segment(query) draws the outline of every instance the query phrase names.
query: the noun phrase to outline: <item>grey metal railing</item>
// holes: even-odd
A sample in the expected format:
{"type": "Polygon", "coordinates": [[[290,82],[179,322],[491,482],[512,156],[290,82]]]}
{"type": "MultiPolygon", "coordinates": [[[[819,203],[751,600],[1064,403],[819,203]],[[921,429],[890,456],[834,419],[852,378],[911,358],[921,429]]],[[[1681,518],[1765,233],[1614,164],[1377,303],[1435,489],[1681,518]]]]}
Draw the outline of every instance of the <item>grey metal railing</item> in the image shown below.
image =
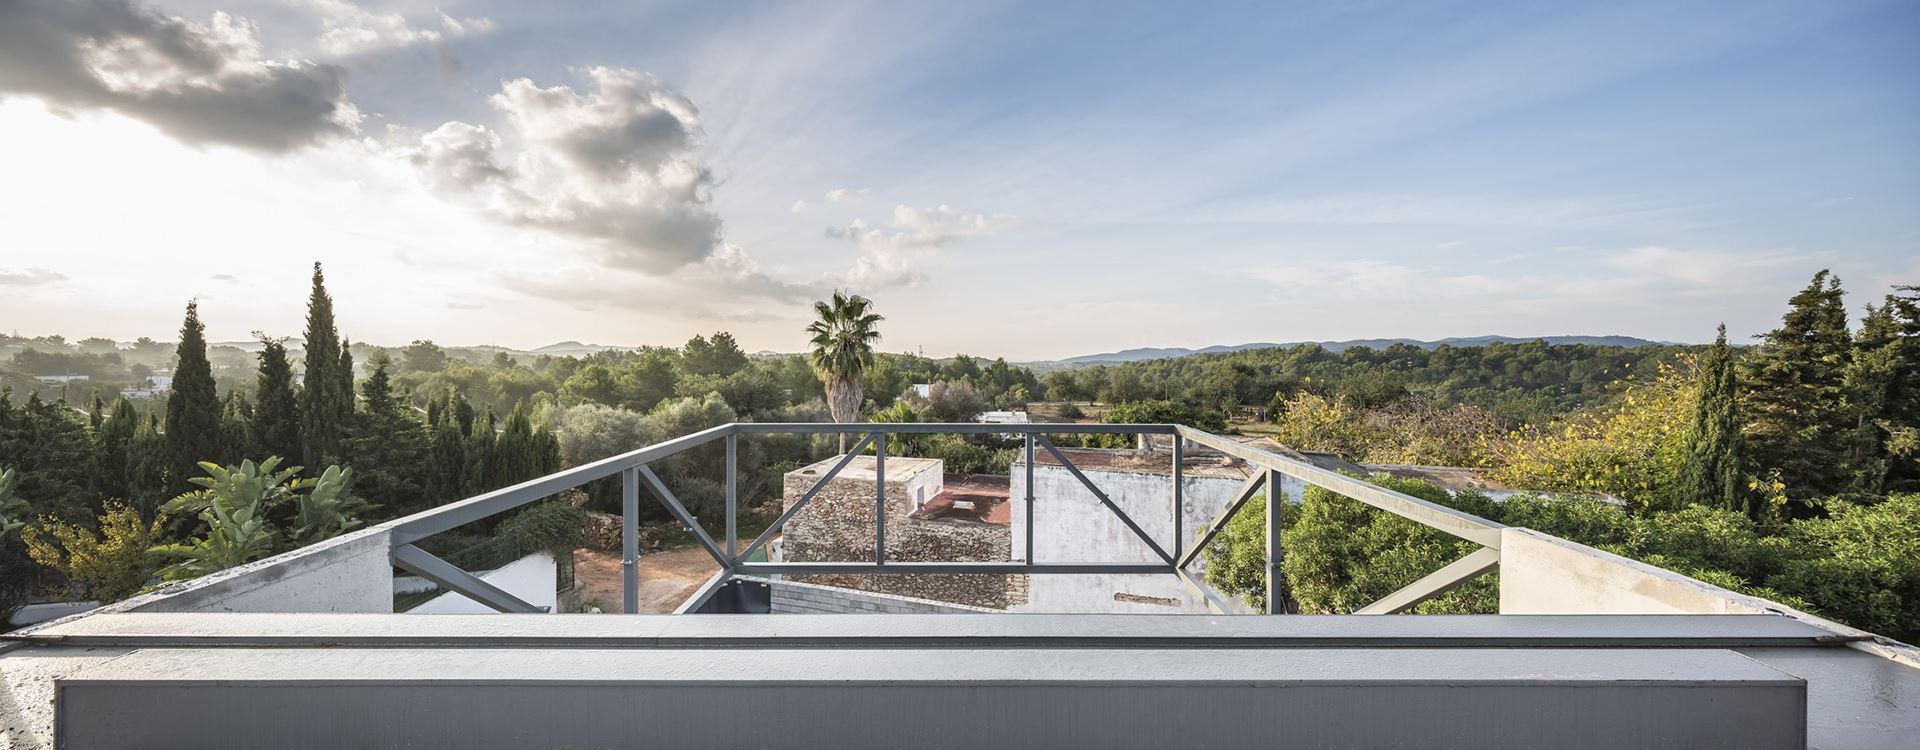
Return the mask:
{"type": "MultiPolygon", "coordinates": [[[[637,612],[639,494],[643,484],[721,567],[677,612],[696,611],[738,574],[1171,574],[1179,577],[1220,614],[1234,609],[1187,568],[1245,503],[1263,490],[1268,498],[1284,498],[1279,477],[1289,476],[1480,545],[1481,549],[1357,611],[1362,614],[1401,612],[1497,568],[1501,524],[1183,425],[1149,424],[797,423],[732,423],[673,439],[416,514],[395,524],[390,554],[393,564],[504,612],[537,612],[535,607],[413,544],[418,540],[617,474],[622,479],[622,551],[624,612],[637,612]],[[885,459],[888,434],[1011,434],[1021,436],[1025,478],[1025,559],[1016,563],[888,561],[885,546],[885,459]],[[1032,471],[1037,451],[1045,451],[1083,485],[1152,551],[1158,562],[1098,562],[1045,563],[1034,560],[1035,497],[1032,471]],[[875,450],[875,548],[871,562],[755,562],[750,560],[859,455],[870,447],[875,450]],[[1171,550],[1161,545],[1088,477],[1047,436],[1062,434],[1171,435],[1173,460],[1169,504],[1174,529],[1171,550]],[[842,434],[864,436],[768,527],[742,549],[738,539],[737,456],[740,437],[762,434],[842,434]],[[725,541],[713,539],[653,470],[649,464],[718,440],[725,440],[725,541]],[[1188,441],[1245,461],[1256,469],[1195,544],[1184,543],[1183,459],[1188,441]]],[[[1279,526],[1279,502],[1267,502],[1268,613],[1279,611],[1280,566],[1284,557],[1279,526]]]]}

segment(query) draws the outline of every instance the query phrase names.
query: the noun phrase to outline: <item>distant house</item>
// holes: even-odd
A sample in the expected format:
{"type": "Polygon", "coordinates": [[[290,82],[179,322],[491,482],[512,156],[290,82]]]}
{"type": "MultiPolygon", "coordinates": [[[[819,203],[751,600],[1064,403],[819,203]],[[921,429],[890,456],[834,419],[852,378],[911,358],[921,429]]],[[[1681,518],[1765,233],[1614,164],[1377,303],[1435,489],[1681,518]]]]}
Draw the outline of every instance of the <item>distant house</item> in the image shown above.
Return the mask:
{"type": "Polygon", "coordinates": [[[44,383],[67,383],[88,380],[90,376],[84,375],[36,375],[34,379],[44,383]]]}
{"type": "Polygon", "coordinates": [[[930,399],[931,388],[931,384],[914,384],[910,386],[909,391],[920,399],[930,399]]]}

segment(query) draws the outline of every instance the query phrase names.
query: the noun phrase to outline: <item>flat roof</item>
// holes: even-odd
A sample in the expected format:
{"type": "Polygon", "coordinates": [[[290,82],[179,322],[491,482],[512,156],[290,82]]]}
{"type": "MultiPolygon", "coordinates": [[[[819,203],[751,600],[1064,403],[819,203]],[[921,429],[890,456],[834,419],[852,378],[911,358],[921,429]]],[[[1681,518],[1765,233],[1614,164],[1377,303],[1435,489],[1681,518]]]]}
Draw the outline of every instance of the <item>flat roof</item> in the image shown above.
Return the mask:
{"type": "MultiPolygon", "coordinates": [[[[889,455],[886,459],[886,481],[891,482],[905,481],[929,470],[938,470],[944,463],[937,459],[902,457],[889,455]]],[[[835,476],[835,480],[862,479],[872,482],[875,478],[875,457],[868,455],[856,456],[835,476]]],[[[788,472],[785,477],[822,477],[839,462],[844,454],[840,454],[788,472]]]]}
{"type": "Polygon", "coordinates": [[[971,522],[1000,526],[1011,526],[1011,511],[1007,502],[1010,495],[1010,476],[948,473],[943,478],[943,490],[910,514],[910,518],[921,520],[971,522]]]}

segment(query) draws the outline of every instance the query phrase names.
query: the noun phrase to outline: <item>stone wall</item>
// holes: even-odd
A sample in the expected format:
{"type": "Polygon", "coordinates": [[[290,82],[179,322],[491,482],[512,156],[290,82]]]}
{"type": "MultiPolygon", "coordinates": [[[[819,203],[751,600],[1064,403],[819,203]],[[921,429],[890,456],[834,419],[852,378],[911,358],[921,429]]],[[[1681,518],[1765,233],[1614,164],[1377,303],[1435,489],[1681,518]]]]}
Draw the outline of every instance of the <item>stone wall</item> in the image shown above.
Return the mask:
{"type": "MultiPolygon", "coordinates": [[[[788,562],[872,562],[875,538],[875,489],[869,460],[866,478],[835,478],[782,530],[782,560],[788,562]]],[[[909,515],[914,509],[913,489],[921,488],[929,471],[936,479],[943,467],[938,463],[912,478],[887,482],[886,550],[889,562],[1008,562],[1012,535],[1007,527],[963,521],[910,519],[909,515]]],[[[830,575],[792,576],[792,580],[997,609],[1025,601],[1025,586],[1013,583],[1014,575],[946,574],[906,575],[830,575]]],[[[785,502],[793,503],[816,483],[816,477],[795,472],[786,476],[785,502]]]]}
{"type": "Polygon", "coordinates": [[[993,613],[999,610],[883,593],[852,590],[837,586],[819,585],[787,580],[773,582],[771,588],[771,612],[778,614],[864,614],[869,613],[892,614],[920,614],[993,613]]]}

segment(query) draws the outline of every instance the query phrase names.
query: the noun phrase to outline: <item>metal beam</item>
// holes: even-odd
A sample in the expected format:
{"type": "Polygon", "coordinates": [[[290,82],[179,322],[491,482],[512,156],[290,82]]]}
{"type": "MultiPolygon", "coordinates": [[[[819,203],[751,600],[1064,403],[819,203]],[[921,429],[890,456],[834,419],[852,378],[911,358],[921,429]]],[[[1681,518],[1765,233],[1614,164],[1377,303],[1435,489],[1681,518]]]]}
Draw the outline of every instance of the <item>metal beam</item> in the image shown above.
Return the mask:
{"type": "Polygon", "coordinates": [[[874,561],[879,564],[886,564],[885,537],[886,511],[886,487],[885,464],[887,433],[876,433],[875,440],[875,524],[874,561]]]}
{"type": "Polygon", "coordinates": [[[638,553],[638,478],[636,469],[629,468],[622,471],[622,527],[623,613],[632,614],[638,613],[638,598],[639,582],[637,566],[638,553]]]}
{"type": "Polygon", "coordinates": [[[1235,492],[1231,504],[1212,521],[1203,536],[1194,546],[1187,550],[1177,562],[1178,566],[1184,568],[1203,553],[1209,543],[1231,520],[1236,513],[1252,498],[1263,482],[1263,472],[1255,471],[1235,492]]]}
{"type": "Polygon", "coordinates": [[[721,551],[717,544],[677,498],[668,489],[649,466],[643,465],[637,468],[641,476],[646,480],[653,492],[676,518],[682,524],[692,533],[703,548],[724,568],[730,567],[731,559],[721,551]]]}
{"type": "Polygon", "coordinates": [[[445,589],[462,595],[502,613],[542,613],[546,611],[527,602],[411,544],[393,547],[388,554],[395,566],[433,582],[445,589]]]}
{"type": "Polygon", "coordinates": [[[738,425],[728,424],[648,446],[637,450],[593,462],[418,513],[397,522],[392,534],[395,544],[404,544],[534,502],[597,479],[608,477],[644,463],[649,463],[722,438],[736,431],[738,425]]]}
{"type": "Polygon", "coordinates": [[[693,594],[674,610],[673,614],[679,615],[698,611],[702,607],[732,579],[732,574],[729,570],[723,569],[714,574],[704,583],[693,594]]]}
{"type": "Polygon", "coordinates": [[[726,438],[725,448],[726,454],[725,458],[726,526],[726,552],[729,562],[737,555],[737,481],[738,467],[737,456],[738,434],[728,434],[726,438]]]}
{"type": "Polygon", "coordinates": [[[892,562],[882,565],[863,562],[842,563],[830,562],[784,563],[740,563],[737,572],[750,574],[755,573],[803,575],[814,574],[1101,574],[1166,574],[1175,571],[1172,565],[1153,563],[1055,563],[1035,565],[1016,563],[978,562],[892,562]]]}
{"type": "Polygon", "coordinates": [[[730,426],[741,434],[850,434],[883,431],[898,434],[950,433],[955,434],[1174,434],[1180,426],[1169,424],[1046,423],[1006,424],[964,423],[738,423],[730,426]]]}
{"type": "Polygon", "coordinates": [[[1125,511],[1118,506],[1087,477],[1044,435],[1038,435],[1037,439],[1041,445],[1107,507],[1139,538],[1159,557],[1169,565],[1174,565],[1174,559],[1140,527],[1130,517],[1125,511]]]}
{"type": "Polygon", "coordinates": [[[748,557],[765,545],[790,519],[802,509],[842,470],[873,440],[876,433],[870,433],[849,451],[804,494],[766,529],[743,551],[734,558],[736,568],[748,557]]]}
{"type": "Polygon", "coordinates": [[[1362,608],[1355,610],[1354,614],[1392,614],[1404,612],[1423,602],[1445,593],[1499,567],[1500,552],[1495,548],[1482,548],[1362,608]]]}
{"type": "Polygon", "coordinates": [[[1334,491],[1345,496],[1446,533],[1489,547],[1498,547],[1504,525],[1451,508],[1387,489],[1371,483],[1182,425],[1177,427],[1178,434],[1194,442],[1248,462],[1334,491]]]}
{"type": "Polygon", "coordinates": [[[1026,434],[1024,438],[1024,481],[1025,525],[1025,561],[1030,564],[1037,562],[1034,555],[1035,525],[1035,505],[1034,482],[1035,442],[1033,434],[1026,434]]]}
{"type": "Polygon", "coordinates": [[[1201,596],[1211,613],[1221,615],[1232,614],[1224,597],[1220,596],[1214,589],[1201,581],[1190,572],[1182,568],[1176,568],[1174,572],[1188,588],[1201,596]]]}
{"type": "Polygon", "coordinates": [[[1264,520],[1266,543],[1266,580],[1265,584],[1266,614],[1280,614],[1285,612],[1282,566],[1283,560],[1281,520],[1283,516],[1282,510],[1285,499],[1279,485],[1280,473],[1268,469],[1265,473],[1266,501],[1264,520]]]}
{"type": "Polygon", "coordinates": [[[1183,439],[1176,434],[1171,437],[1172,465],[1171,469],[1172,485],[1171,495],[1173,532],[1173,554],[1177,557],[1182,557],[1184,552],[1183,521],[1184,514],[1183,489],[1183,439]]]}

